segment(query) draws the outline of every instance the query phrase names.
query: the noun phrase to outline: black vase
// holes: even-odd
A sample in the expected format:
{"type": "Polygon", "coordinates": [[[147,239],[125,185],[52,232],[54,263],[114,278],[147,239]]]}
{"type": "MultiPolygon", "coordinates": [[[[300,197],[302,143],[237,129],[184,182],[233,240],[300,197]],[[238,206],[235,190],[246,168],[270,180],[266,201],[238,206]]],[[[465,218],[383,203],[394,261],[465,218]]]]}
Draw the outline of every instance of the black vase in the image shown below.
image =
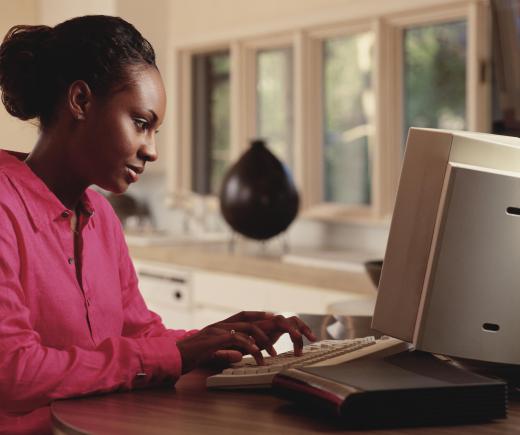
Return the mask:
{"type": "Polygon", "coordinates": [[[299,196],[287,167],[275,157],[267,148],[263,140],[252,140],[251,146],[227,172],[223,181],[220,196],[221,211],[228,224],[237,232],[247,237],[259,240],[266,240],[286,230],[297,214],[299,205],[299,196]]]}

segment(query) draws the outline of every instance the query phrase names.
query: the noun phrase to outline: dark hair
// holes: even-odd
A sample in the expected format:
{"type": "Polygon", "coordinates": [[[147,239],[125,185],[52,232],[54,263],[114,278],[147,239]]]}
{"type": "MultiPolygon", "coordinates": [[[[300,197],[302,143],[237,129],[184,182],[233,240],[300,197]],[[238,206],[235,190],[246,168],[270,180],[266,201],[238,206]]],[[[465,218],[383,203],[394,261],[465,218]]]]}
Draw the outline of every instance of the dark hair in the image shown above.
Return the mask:
{"type": "Polygon", "coordinates": [[[135,27],[119,17],[97,15],[74,18],[59,24],[54,27],[17,25],[11,28],[0,46],[0,87],[2,91],[2,102],[10,114],[23,120],[38,118],[42,128],[51,122],[60,101],[64,96],[70,84],[77,80],[84,80],[89,86],[94,94],[104,96],[116,87],[123,86],[131,79],[129,67],[152,66],[156,67],[154,49],[135,27]]]}

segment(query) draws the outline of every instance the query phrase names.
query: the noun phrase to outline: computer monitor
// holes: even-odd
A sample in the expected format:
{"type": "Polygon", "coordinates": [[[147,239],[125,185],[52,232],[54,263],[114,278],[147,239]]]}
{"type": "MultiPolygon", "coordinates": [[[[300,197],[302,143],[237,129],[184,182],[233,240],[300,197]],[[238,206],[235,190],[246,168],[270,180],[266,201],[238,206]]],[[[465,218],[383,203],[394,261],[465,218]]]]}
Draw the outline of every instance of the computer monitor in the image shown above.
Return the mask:
{"type": "Polygon", "coordinates": [[[520,139],[480,133],[411,128],[409,133],[375,308],[372,327],[388,335],[413,343],[416,349],[462,358],[499,363],[520,364],[520,139]]]}

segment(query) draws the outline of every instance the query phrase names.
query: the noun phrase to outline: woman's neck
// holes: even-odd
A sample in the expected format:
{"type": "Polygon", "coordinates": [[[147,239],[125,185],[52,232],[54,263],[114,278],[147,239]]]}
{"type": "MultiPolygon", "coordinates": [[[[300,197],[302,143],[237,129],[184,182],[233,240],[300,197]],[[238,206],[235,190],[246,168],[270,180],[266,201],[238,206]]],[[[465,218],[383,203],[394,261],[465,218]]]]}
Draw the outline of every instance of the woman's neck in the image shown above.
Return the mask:
{"type": "Polygon", "coordinates": [[[81,197],[89,183],[82,182],[77,174],[67,151],[67,144],[62,144],[56,141],[52,140],[52,136],[47,134],[42,134],[36,144],[34,148],[25,161],[30,168],[46,185],[55,195],[60,200],[64,206],[71,210],[76,210],[81,197]]]}

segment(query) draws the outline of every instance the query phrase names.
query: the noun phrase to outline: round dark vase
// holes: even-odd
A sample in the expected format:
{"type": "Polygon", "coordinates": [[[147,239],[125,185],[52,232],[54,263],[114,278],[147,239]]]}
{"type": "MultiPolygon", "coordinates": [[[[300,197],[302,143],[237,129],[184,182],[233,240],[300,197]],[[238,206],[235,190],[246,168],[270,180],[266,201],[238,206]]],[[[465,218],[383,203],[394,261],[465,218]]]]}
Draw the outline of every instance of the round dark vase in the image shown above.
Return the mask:
{"type": "Polygon", "coordinates": [[[297,214],[299,205],[299,196],[291,176],[286,166],[275,157],[267,148],[263,140],[252,140],[251,146],[227,172],[223,181],[220,196],[220,205],[223,216],[232,229],[249,238],[260,240],[266,240],[286,230],[297,214]]]}

